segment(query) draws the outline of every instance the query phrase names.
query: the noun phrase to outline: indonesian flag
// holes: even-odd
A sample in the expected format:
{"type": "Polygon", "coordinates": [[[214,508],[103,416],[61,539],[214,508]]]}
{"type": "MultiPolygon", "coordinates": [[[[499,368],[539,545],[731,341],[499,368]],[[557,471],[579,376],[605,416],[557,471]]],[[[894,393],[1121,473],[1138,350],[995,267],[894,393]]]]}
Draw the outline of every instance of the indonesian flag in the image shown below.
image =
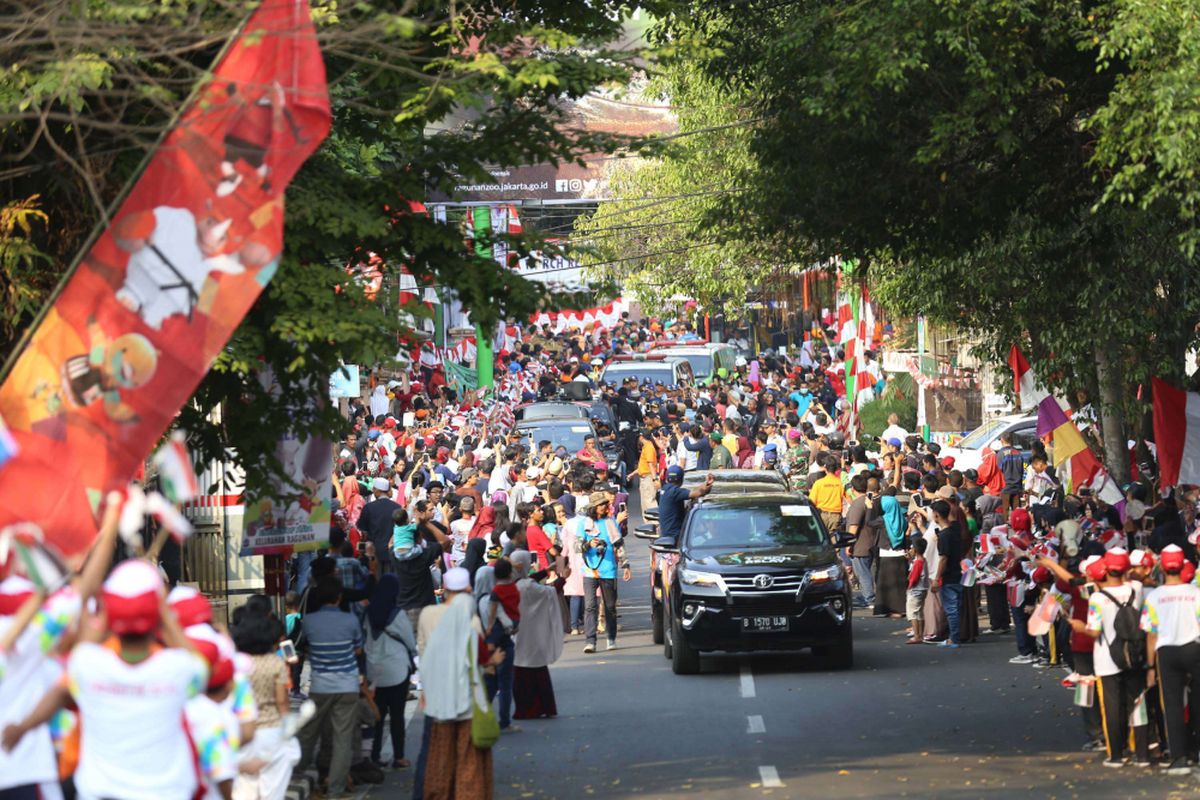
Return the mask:
{"type": "Polygon", "coordinates": [[[1152,382],[1153,400],[1153,424],[1160,471],[1160,485],[1165,488],[1180,484],[1200,484],[1200,394],[1182,391],[1155,377],[1152,382]]]}
{"type": "MultiPolygon", "coordinates": [[[[329,132],[331,117],[324,64],[307,3],[296,0],[261,0],[149,160],[146,167],[43,316],[0,388],[0,411],[21,450],[5,467],[0,486],[0,527],[22,520],[35,523],[67,557],[86,551],[96,535],[102,499],[110,491],[123,490],[192,394],[277,269],[283,248],[285,190],[296,173],[329,132]]],[[[180,527],[168,511],[162,512],[168,524],[180,527]]]]}
{"type": "Polygon", "coordinates": [[[199,485],[185,441],[183,434],[177,430],[154,455],[153,460],[159,471],[159,477],[165,496],[173,503],[185,503],[199,496],[199,485]]]}
{"type": "Polygon", "coordinates": [[[1035,408],[1049,394],[1036,381],[1035,375],[1030,366],[1018,347],[1015,343],[1010,349],[1008,360],[1009,365],[1013,373],[1013,381],[1014,393],[1018,396],[1021,408],[1027,410],[1035,408]]]}

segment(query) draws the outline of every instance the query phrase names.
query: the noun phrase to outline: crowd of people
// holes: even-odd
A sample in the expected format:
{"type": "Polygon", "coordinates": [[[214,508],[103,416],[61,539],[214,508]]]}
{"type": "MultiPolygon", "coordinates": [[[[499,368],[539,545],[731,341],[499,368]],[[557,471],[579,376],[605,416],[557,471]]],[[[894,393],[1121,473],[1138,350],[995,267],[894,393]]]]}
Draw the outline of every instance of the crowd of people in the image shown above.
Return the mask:
{"type": "Polygon", "coordinates": [[[180,586],[167,594],[159,571],[136,559],[110,569],[121,496],[110,497],[101,532],[82,572],[50,598],[14,571],[0,583],[0,798],[58,796],[62,779],[84,798],[283,798],[293,769],[317,768],[328,798],[383,779],[384,769],[413,769],[415,798],[472,800],[492,797],[492,743],[525,720],[559,715],[551,670],[570,641],[587,654],[619,647],[620,595],[635,571],[626,552],[630,492],[638,491],[641,509],[658,505],[660,533],[679,534],[687,502],[710,491],[712,478],[685,489],[686,473],[738,468],[776,471],[808,496],[828,531],[853,537],[842,554],[861,610],[907,623],[909,643],[956,649],[985,635],[1013,635],[1012,664],[1064,668],[1063,686],[1075,689],[1088,749],[1104,749],[1108,767],[1132,763],[1185,771],[1196,759],[1200,693],[1186,691],[1200,667],[1200,589],[1194,585],[1196,492],[1155,493],[1152,484],[1132,483],[1118,505],[1062,486],[1044,450],[986,450],[981,468],[961,470],[933,444],[890,421],[879,440],[858,440],[850,426],[841,356],[815,338],[789,354],[768,351],[692,385],[600,381],[603,364],[661,341],[697,341],[691,327],[625,319],[610,329],[527,330],[514,350],[497,352],[497,382],[492,393],[458,392],[428,349],[410,372],[382,378],[346,407],[348,433],[335,448],[334,510],[327,547],[296,556],[284,610],[256,594],[219,626],[202,595],[180,586]],[[528,403],[581,393],[605,408],[580,448],[525,437],[515,425],[528,403]],[[406,741],[406,716],[413,701],[424,718],[419,746],[406,741]]]}

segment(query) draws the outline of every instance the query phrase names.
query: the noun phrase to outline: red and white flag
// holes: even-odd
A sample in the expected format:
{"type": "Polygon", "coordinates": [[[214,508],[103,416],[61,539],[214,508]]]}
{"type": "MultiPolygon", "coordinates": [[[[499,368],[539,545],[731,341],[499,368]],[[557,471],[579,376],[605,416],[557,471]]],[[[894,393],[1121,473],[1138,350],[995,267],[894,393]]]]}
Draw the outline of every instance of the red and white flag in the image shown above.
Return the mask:
{"type": "Polygon", "coordinates": [[[1049,393],[1037,383],[1035,374],[1018,347],[1015,343],[1009,351],[1008,362],[1013,374],[1013,388],[1023,410],[1030,411],[1035,408],[1049,393]]]}
{"type": "Polygon", "coordinates": [[[159,470],[159,479],[164,494],[172,503],[186,503],[196,498],[199,494],[198,482],[184,436],[181,432],[175,431],[155,454],[152,460],[159,470]]]}
{"type": "Polygon", "coordinates": [[[1164,488],[1180,484],[1200,484],[1200,394],[1180,390],[1155,377],[1152,382],[1153,400],[1153,424],[1160,471],[1160,485],[1164,488]]]}

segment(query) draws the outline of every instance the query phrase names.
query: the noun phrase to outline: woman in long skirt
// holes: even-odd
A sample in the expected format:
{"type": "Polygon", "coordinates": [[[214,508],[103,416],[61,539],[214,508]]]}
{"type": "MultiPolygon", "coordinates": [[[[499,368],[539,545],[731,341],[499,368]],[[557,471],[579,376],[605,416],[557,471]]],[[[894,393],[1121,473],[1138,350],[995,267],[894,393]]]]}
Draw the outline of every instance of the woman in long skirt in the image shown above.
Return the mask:
{"type": "Polygon", "coordinates": [[[907,522],[901,506],[896,497],[896,487],[888,487],[881,497],[880,510],[885,538],[881,536],[874,611],[876,615],[888,615],[897,619],[905,613],[906,607],[908,562],[906,556],[906,540],[907,522]]]}
{"type": "MultiPolygon", "coordinates": [[[[516,644],[514,683],[515,719],[526,719],[557,716],[557,709],[553,687],[548,667],[562,655],[563,639],[558,594],[553,586],[539,584],[528,576],[531,557],[527,551],[519,550],[511,554],[510,559],[519,578],[517,584],[521,597],[520,605],[521,621],[516,644]]],[[[569,568],[560,550],[552,549],[549,553],[555,557],[555,570],[559,576],[567,575],[569,568]]]]}
{"type": "Polygon", "coordinates": [[[461,567],[448,570],[443,581],[447,602],[425,607],[421,613],[419,627],[426,723],[429,728],[429,746],[422,752],[423,794],[425,800],[492,800],[494,787],[491,749],[476,749],[471,739],[471,696],[482,667],[474,664],[487,660],[487,649],[476,613],[476,605],[471,595],[469,573],[461,567]]]}

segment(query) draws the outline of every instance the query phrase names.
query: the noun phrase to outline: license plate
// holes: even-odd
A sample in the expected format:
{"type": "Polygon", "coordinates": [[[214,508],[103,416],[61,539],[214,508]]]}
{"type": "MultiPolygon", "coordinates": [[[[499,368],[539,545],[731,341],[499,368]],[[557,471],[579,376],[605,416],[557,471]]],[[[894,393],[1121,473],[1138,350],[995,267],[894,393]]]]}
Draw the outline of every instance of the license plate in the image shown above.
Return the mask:
{"type": "Polygon", "coordinates": [[[751,632],[787,631],[789,627],[789,617],[785,616],[764,616],[762,617],[748,617],[742,618],[742,630],[751,632]]]}

